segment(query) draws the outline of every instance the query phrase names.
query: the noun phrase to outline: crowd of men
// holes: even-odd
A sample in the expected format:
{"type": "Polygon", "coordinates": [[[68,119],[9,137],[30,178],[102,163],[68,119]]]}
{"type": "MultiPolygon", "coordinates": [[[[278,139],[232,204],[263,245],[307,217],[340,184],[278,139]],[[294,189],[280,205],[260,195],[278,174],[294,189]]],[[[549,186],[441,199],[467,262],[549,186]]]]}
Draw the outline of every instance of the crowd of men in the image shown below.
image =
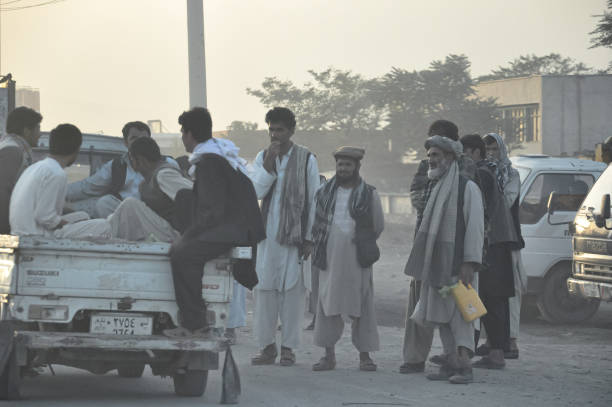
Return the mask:
{"type": "MultiPolygon", "coordinates": [[[[339,147],[333,154],[336,164],[335,176],[328,180],[320,175],[316,155],[291,140],[298,122],[288,108],[274,107],[265,116],[271,142],[250,164],[239,156],[239,149],[232,141],[212,137],[212,120],[207,108],[194,108],[179,115],[182,140],[189,157],[181,166],[172,158],[163,156],[146,123],[129,121],[121,131],[129,153],[108,162],[86,179],[69,184],[64,169],[77,161],[83,134],[72,124],[60,124],[49,133],[49,156],[33,164],[31,148],[38,145],[42,115],[22,106],[8,114],[6,133],[0,140],[0,234],[37,235],[50,238],[147,240],[172,243],[170,254],[174,286],[181,324],[163,333],[179,339],[207,334],[206,306],[201,284],[204,264],[238,246],[251,246],[256,254],[252,260],[238,262],[234,268],[234,293],[225,335],[235,342],[235,328],[245,325],[245,289],[254,290],[254,332],[260,351],[250,362],[254,365],[274,364],[280,352],[280,366],[296,364],[295,350],[299,347],[306,296],[308,291],[314,343],[325,351],[313,371],[333,370],[336,366],[335,345],[342,336],[345,320],[352,323],[352,341],[359,354],[359,370],[374,371],[378,368],[369,354],[379,349],[372,268],[381,255],[377,241],[384,228],[383,210],[378,192],[359,175],[365,150],[358,147],[339,147]]],[[[415,234],[405,270],[411,279],[400,373],[423,373],[437,327],[445,352],[429,359],[441,368],[427,378],[461,384],[473,381],[472,367],[502,369],[506,358],[518,358],[517,346],[520,297],[525,282],[519,251],[524,246],[518,221],[519,179],[509,160],[504,141],[496,134],[459,136],[458,127],[447,120],[433,122],[424,143],[427,159],[422,161],[410,187],[417,218],[415,234]],[[488,312],[481,320],[466,322],[447,289],[456,284],[476,286],[488,312]],[[471,364],[475,354],[483,357],[471,364]]]]}

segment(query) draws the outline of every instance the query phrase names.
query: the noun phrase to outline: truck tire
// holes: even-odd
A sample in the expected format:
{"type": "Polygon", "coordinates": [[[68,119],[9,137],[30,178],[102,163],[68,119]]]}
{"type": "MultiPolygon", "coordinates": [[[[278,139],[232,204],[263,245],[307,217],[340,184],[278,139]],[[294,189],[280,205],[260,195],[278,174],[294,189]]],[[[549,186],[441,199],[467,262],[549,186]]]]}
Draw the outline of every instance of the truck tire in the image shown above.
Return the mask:
{"type": "Polygon", "coordinates": [[[136,365],[124,366],[117,368],[119,376],[125,378],[138,378],[142,377],[145,367],[144,363],[139,365],[136,365]]]}
{"type": "Polygon", "coordinates": [[[552,268],[545,279],[543,292],[538,296],[537,305],[543,318],[552,323],[578,323],[589,319],[595,314],[599,307],[600,300],[594,299],[587,299],[576,296],[570,294],[567,287],[567,280],[571,275],[571,263],[561,263],[552,268]]]}
{"type": "Polygon", "coordinates": [[[21,397],[20,391],[21,381],[21,369],[17,364],[16,353],[13,351],[10,356],[2,373],[0,376],[0,400],[19,400],[21,397]]]}
{"type": "Polygon", "coordinates": [[[208,370],[189,370],[184,374],[175,374],[173,378],[175,394],[184,397],[199,397],[203,395],[206,387],[208,375],[208,370]]]}

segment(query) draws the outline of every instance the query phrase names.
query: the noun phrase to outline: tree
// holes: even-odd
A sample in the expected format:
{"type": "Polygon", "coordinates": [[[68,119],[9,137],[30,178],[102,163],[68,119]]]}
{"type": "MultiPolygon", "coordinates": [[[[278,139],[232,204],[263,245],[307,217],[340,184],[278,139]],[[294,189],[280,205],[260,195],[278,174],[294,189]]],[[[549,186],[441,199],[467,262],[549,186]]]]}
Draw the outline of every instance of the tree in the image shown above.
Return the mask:
{"type": "Polygon", "coordinates": [[[332,68],[319,72],[309,70],[312,81],[306,83],[303,87],[299,88],[290,81],[283,81],[273,77],[265,78],[260,89],[247,88],[247,93],[260,99],[261,103],[270,108],[274,106],[284,106],[290,108],[297,116],[300,130],[320,131],[325,130],[336,130],[343,131],[347,135],[353,130],[358,129],[371,130],[379,127],[381,112],[371,98],[372,88],[375,81],[365,79],[361,75],[353,73],[349,70],[341,70],[332,68]]]}
{"type": "MultiPolygon", "coordinates": [[[[607,6],[608,10],[604,11],[602,15],[595,16],[600,18],[595,30],[589,33],[593,36],[591,39],[591,48],[602,47],[612,48],[612,0],[608,0],[607,6]]],[[[612,71],[612,60],[608,67],[608,71],[612,71]]]]}
{"type": "Polygon", "coordinates": [[[231,133],[237,132],[238,133],[243,133],[252,131],[256,131],[258,127],[258,123],[254,122],[232,121],[228,127],[227,128],[228,132],[231,133]]]}
{"type": "Polygon", "coordinates": [[[497,128],[497,116],[495,100],[478,98],[475,93],[474,82],[469,71],[470,63],[466,55],[449,55],[442,61],[433,61],[428,69],[420,71],[409,71],[395,67],[379,81],[376,92],[378,104],[385,107],[387,125],[385,129],[393,140],[394,146],[398,146],[402,153],[410,149],[421,151],[430,124],[437,119],[446,119],[455,122],[460,129],[462,134],[487,132],[497,128]]]}
{"type": "Polygon", "coordinates": [[[537,56],[533,54],[520,56],[509,62],[507,66],[499,66],[498,69],[494,69],[491,74],[480,77],[478,81],[538,75],[561,75],[584,74],[594,71],[582,62],[577,62],[573,59],[568,57],[564,57],[557,53],[551,53],[543,56],[537,56]]]}

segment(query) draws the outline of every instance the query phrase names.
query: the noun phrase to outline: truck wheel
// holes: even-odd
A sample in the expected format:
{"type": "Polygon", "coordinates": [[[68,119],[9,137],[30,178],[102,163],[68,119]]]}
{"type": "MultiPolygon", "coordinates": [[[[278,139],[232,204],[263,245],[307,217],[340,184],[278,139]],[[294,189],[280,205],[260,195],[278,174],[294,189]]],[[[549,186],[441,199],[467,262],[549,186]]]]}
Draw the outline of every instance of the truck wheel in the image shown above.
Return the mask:
{"type": "Polygon", "coordinates": [[[184,374],[175,374],[173,378],[174,380],[174,389],[176,395],[184,397],[199,397],[203,395],[206,387],[208,375],[208,370],[189,370],[184,374]]]}
{"type": "Polygon", "coordinates": [[[598,309],[600,301],[596,299],[588,299],[576,296],[570,294],[567,287],[567,280],[571,275],[571,263],[564,263],[554,267],[549,273],[545,279],[543,292],[538,296],[537,305],[543,318],[548,321],[554,323],[576,323],[584,321],[592,317],[598,309]]]}
{"type": "Polygon", "coordinates": [[[17,364],[16,353],[13,351],[10,356],[2,373],[0,376],[0,400],[19,400],[21,397],[20,391],[21,379],[21,369],[17,364]]]}
{"type": "Polygon", "coordinates": [[[118,374],[120,377],[127,378],[138,378],[142,377],[144,370],[145,366],[143,363],[139,365],[123,366],[118,368],[118,374]]]}

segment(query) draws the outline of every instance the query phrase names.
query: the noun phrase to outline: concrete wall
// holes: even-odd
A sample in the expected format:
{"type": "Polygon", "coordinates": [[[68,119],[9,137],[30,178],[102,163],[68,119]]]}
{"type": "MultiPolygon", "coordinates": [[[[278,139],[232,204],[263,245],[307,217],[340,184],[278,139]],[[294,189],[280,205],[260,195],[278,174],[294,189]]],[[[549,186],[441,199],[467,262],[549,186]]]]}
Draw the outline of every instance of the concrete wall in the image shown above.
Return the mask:
{"type": "Polygon", "coordinates": [[[612,134],[610,119],[612,115],[612,75],[591,75],[587,76],[542,76],[542,106],[541,104],[543,153],[553,155],[572,155],[585,150],[594,150],[596,144],[600,143],[612,134]]]}

